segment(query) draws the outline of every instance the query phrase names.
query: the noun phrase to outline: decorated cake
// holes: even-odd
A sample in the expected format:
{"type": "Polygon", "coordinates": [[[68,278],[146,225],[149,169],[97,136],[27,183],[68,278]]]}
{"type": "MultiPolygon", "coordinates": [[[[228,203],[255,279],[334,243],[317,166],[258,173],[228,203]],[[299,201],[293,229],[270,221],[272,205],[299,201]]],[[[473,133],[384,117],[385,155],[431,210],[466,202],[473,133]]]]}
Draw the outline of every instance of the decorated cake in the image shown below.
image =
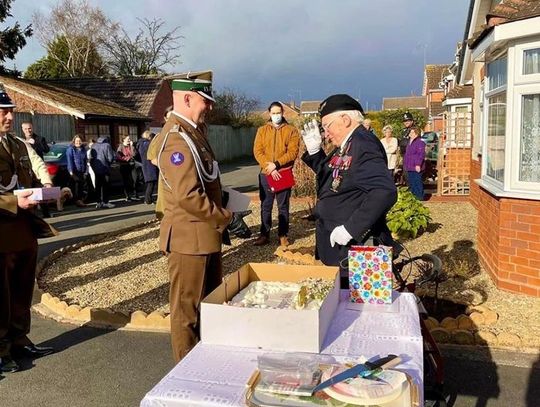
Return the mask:
{"type": "Polygon", "coordinates": [[[253,281],[236,295],[228,304],[233,306],[257,308],[290,309],[319,309],[324,300],[334,285],[334,281],[320,278],[308,278],[297,283],[287,282],[263,281],[253,281]]]}

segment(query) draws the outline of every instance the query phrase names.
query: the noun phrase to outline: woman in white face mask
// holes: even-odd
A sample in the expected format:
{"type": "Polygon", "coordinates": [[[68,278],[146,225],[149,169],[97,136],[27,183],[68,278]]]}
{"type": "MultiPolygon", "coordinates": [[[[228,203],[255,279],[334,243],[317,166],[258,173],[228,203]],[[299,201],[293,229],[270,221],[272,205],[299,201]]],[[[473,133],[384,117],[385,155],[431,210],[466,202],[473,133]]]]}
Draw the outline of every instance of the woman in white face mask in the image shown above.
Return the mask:
{"type": "Polygon", "coordinates": [[[259,176],[259,189],[261,205],[261,222],[260,235],[254,244],[260,246],[269,243],[270,232],[272,224],[272,208],[275,197],[278,207],[278,233],[281,247],[289,244],[287,236],[289,227],[289,204],[292,187],[277,191],[271,189],[268,180],[270,176],[273,181],[279,181],[282,177],[281,171],[292,168],[299,151],[299,131],[287,122],[283,116],[283,105],[279,102],[272,102],[268,109],[270,116],[269,122],[258,129],[254,144],[254,155],[261,168],[259,176]]]}

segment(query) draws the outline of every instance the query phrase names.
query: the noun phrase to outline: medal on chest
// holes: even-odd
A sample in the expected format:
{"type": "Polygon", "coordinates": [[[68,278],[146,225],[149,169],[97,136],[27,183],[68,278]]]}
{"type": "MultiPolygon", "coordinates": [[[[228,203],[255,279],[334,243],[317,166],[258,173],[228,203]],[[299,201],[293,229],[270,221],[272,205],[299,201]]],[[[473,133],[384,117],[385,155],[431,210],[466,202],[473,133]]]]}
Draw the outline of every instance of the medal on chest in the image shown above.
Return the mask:
{"type": "Polygon", "coordinates": [[[333,178],[330,189],[334,192],[338,192],[340,186],[342,182],[344,173],[342,172],[349,169],[351,165],[352,161],[352,156],[348,155],[350,148],[350,140],[349,140],[343,152],[341,149],[336,151],[330,160],[328,165],[332,170],[332,178],[333,178]]]}

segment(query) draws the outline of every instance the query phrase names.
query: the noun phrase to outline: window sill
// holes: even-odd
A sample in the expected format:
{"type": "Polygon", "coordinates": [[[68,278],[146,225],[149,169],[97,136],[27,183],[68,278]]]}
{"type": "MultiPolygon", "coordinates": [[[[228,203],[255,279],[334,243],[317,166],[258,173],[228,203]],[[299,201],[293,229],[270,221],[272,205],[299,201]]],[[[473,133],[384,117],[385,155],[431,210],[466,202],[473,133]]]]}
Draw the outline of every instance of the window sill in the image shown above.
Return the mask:
{"type": "Polygon", "coordinates": [[[540,193],[536,192],[509,191],[505,191],[499,187],[493,184],[482,179],[477,179],[473,181],[487,191],[493,195],[497,197],[508,198],[523,199],[532,200],[536,200],[540,201],[540,193]]]}

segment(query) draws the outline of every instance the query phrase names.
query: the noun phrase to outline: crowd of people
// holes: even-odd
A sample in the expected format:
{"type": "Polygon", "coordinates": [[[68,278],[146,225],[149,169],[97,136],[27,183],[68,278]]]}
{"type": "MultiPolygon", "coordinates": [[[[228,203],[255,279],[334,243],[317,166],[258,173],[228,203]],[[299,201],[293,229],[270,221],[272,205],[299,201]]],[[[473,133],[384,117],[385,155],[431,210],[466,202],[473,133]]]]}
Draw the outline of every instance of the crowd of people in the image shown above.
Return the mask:
{"type": "MultiPolygon", "coordinates": [[[[159,250],[167,256],[170,287],[171,336],[174,359],[181,360],[197,342],[199,337],[199,304],[222,281],[221,244],[230,244],[229,232],[246,238],[250,233],[238,234],[238,230],[249,231],[242,218],[248,213],[228,210],[228,196],[222,189],[218,162],[207,137],[206,115],[213,109],[215,101],[212,95],[212,72],[206,71],[176,77],[171,83],[173,102],[162,131],[155,137],[149,130],[134,144],[129,135],[122,138],[115,153],[107,137],[85,141],[83,135],[75,134],[66,154],[75,204],[83,206],[90,186],[94,191],[98,208],[112,208],[109,198],[109,179],[112,162],[119,162],[126,201],[140,200],[136,186],[137,172],[141,169],[145,180],[144,200],[151,205],[156,185],[158,190],[157,214],[160,221],[159,250]]],[[[305,124],[300,132],[284,118],[282,104],[273,101],[268,108],[270,120],[258,129],[254,143],[253,153],[260,167],[259,192],[261,207],[260,233],[254,244],[258,246],[270,243],[273,201],[277,200],[279,245],[289,246],[289,206],[292,184],[275,188],[297,160],[302,139],[307,151],[300,158],[315,174],[317,186],[317,201],[314,211],[316,226],[316,257],[326,265],[340,267],[345,285],[347,274],[347,252],[352,245],[368,244],[396,246],[385,222],[386,214],[398,199],[394,175],[401,155],[405,174],[412,192],[423,200],[421,175],[424,145],[409,112],[403,118],[406,129],[398,144],[390,125],[383,128],[384,138],[378,140],[358,101],[344,93],[326,98],[319,107],[320,123],[314,120],[305,124]]],[[[53,349],[36,347],[29,339],[31,294],[33,290],[38,238],[56,234],[55,230],[34,214],[35,203],[26,194],[13,195],[13,189],[34,186],[36,181],[45,186],[51,186],[51,180],[43,171],[41,157],[48,144],[34,134],[32,143],[10,135],[14,105],[3,89],[0,94],[0,233],[4,237],[16,229],[26,234],[16,247],[2,239],[0,246],[0,280],[9,282],[0,286],[0,372],[11,372],[19,368],[12,356],[20,352],[41,357],[53,349]],[[24,287],[24,296],[12,291],[13,287],[24,287]]],[[[26,123],[24,134],[33,134],[32,127],[26,123]]]]}

